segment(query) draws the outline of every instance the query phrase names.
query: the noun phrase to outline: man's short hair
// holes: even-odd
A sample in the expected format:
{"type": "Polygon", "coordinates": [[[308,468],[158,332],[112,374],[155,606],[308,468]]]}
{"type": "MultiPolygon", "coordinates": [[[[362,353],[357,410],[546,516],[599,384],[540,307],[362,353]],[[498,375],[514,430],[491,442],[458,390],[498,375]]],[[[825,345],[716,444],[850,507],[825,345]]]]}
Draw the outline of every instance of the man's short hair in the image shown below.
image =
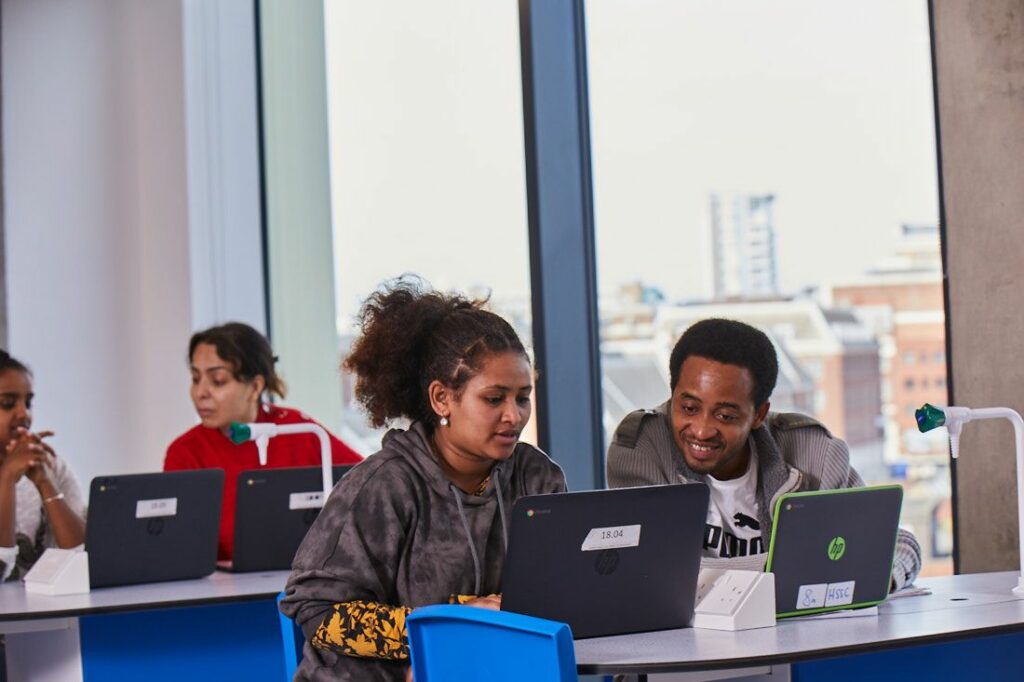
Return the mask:
{"type": "Polygon", "coordinates": [[[768,400],[776,384],[778,372],[778,360],[773,344],[765,333],[747,324],[738,321],[718,318],[701,320],[688,328],[678,340],[670,356],[670,383],[673,393],[678,381],[680,369],[689,356],[698,356],[725,364],[735,365],[748,370],[753,378],[752,400],[755,406],[759,406],[768,400]]]}

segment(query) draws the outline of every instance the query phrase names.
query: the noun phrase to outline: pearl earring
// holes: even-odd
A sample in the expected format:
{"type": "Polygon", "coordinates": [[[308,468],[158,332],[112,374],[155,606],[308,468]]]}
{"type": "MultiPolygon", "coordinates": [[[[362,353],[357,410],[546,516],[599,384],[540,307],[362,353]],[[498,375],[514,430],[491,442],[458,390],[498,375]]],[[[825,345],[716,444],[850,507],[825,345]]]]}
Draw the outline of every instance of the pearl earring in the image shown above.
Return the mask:
{"type": "Polygon", "coordinates": [[[442,426],[447,426],[449,425],[449,421],[447,417],[443,416],[439,419],[439,424],[442,426]]]}

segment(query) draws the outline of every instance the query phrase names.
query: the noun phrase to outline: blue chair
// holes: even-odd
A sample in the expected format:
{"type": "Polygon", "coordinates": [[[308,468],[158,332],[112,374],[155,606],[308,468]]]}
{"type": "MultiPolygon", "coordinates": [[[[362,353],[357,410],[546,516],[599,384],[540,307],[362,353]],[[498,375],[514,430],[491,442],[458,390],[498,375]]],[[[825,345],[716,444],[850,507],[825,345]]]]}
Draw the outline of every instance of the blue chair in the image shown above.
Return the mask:
{"type": "Polygon", "coordinates": [[[289,618],[280,611],[280,603],[285,595],[284,590],[277,595],[276,600],[281,631],[285,678],[289,682],[293,680],[298,664],[301,659],[304,642],[304,636],[300,628],[289,618]]]}
{"type": "Polygon", "coordinates": [[[570,629],[566,624],[518,614],[457,605],[438,605],[415,609],[407,619],[408,637],[415,682],[437,682],[465,679],[471,679],[489,682],[564,682],[577,680],[573,641],[570,629]]]}

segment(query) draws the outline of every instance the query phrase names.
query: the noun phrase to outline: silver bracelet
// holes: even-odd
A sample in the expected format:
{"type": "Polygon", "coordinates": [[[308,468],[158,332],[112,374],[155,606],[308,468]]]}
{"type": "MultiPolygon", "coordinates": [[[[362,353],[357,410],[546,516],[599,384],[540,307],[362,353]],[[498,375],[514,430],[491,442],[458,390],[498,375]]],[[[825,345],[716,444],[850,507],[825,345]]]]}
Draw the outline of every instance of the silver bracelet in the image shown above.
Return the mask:
{"type": "Polygon", "coordinates": [[[64,500],[65,496],[63,492],[60,492],[55,495],[42,499],[43,504],[47,504],[51,502],[59,500],[64,500]]]}

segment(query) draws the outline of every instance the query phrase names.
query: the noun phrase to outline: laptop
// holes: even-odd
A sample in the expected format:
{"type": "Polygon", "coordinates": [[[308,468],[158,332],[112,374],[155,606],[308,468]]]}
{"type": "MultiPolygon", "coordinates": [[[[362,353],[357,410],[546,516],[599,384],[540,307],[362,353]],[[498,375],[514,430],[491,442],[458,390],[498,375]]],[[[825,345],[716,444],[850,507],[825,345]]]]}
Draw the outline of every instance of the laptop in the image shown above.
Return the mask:
{"type": "MultiPolygon", "coordinates": [[[[237,485],[233,557],[230,562],[217,562],[218,568],[238,572],[290,569],[295,554],[306,533],[319,514],[324,502],[323,498],[321,466],[247,470],[238,474],[237,485]]],[[[333,466],[333,480],[336,484],[352,466],[333,466]]]]}
{"type": "Polygon", "coordinates": [[[94,588],[198,578],[213,573],[216,562],[224,472],[219,469],[200,470],[98,477],[91,481],[85,545],[88,556],[90,586],[94,588]]]}
{"type": "Polygon", "coordinates": [[[522,497],[513,505],[509,548],[504,567],[501,609],[568,623],[575,639],[691,626],[709,496],[705,484],[685,484],[565,493],[522,497]]]}
{"type": "Polygon", "coordinates": [[[778,618],[873,606],[888,597],[903,492],[900,485],[880,486],[784,494],[776,502],[766,570],[775,574],[776,609],[778,618]]]}

